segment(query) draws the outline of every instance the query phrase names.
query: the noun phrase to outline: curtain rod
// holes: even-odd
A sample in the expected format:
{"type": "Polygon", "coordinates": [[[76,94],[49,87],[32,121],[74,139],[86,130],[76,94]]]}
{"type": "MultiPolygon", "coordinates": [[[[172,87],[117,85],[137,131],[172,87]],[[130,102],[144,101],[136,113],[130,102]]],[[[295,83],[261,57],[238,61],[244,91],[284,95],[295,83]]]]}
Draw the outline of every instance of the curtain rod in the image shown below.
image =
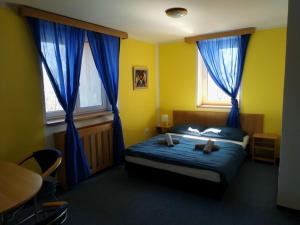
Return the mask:
{"type": "Polygon", "coordinates": [[[190,43],[194,43],[201,40],[204,40],[218,38],[230,36],[241,35],[250,34],[254,33],[255,29],[255,27],[247,27],[249,28],[245,28],[233,30],[221,32],[212,33],[200,35],[193,36],[189,37],[185,37],[185,42],[190,43]]]}
{"type": "Polygon", "coordinates": [[[22,6],[18,6],[19,14],[22,16],[31,17],[45,20],[53,22],[71,26],[83,29],[97,32],[119,37],[122,39],[127,39],[129,35],[125,32],[95,24],[68,17],[53,13],[34,8],[26,6],[22,6]]]}

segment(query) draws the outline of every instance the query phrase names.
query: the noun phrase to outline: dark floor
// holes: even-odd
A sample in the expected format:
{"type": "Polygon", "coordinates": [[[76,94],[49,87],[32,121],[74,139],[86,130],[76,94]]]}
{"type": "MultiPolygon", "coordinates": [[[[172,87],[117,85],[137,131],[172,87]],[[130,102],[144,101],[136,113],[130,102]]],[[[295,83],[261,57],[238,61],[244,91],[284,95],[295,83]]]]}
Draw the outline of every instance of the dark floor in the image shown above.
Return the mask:
{"type": "Polygon", "coordinates": [[[202,193],[196,193],[193,191],[187,191],[172,185],[167,185],[157,180],[139,176],[129,176],[123,167],[114,168],[104,172],[82,183],[72,190],[59,197],[66,200],[70,203],[68,224],[77,225],[149,225],[194,225],[273,225],[300,225],[300,213],[276,208],[276,193],[278,170],[276,166],[251,161],[247,161],[242,167],[234,182],[228,187],[221,200],[206,196],[202,193]]]}

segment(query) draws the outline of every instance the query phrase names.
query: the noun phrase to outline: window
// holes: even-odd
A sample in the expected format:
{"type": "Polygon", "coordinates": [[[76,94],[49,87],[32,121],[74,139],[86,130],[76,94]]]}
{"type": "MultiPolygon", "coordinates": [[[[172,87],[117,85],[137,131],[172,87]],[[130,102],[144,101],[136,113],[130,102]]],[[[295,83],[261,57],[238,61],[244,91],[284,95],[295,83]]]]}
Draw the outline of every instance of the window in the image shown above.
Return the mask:
{"type": "MultiPolygon", "coordinates": [[[[107,98],[96,68],[92,55],[90,47],[88,41],[84,45],[82,61],[80,79],[80,83],[78,96],[74,113],[75,115],[81,114],[101,111],[106,110],[108,106],[107,102],[107,98]]],[[[65,113],[64,112],[57,98],[53,89],[46,71],[43,65],[42,66],[43,79],[44,87],[45,107],[46,115],[47,119],[63,117],[65,113]]]]}
{"type": "MultiPolygon", "coordinates": [[[[214,107],[212,106],[219,107],[230,107],[231,105],[231,97],[226,94],[222,89],[217,86],[209,74],[205,65],[202,57],[199,51],[198,52],[198,60],[197,83],[197,106],[200,107],[206,107],[204,106],[211,107],[209,106],[214,107]]],[[[222,49],[222,53],[225,57],[225,60],[235,56],[237,53],[237,49],[232,52],[233,51],[227,51],[227,49],[222,49]]],[[[240,101],[240,89],[236,100],[240,101]]],[[[230,62],[232,60],[228,60],[225,64],[230,62]]]]}

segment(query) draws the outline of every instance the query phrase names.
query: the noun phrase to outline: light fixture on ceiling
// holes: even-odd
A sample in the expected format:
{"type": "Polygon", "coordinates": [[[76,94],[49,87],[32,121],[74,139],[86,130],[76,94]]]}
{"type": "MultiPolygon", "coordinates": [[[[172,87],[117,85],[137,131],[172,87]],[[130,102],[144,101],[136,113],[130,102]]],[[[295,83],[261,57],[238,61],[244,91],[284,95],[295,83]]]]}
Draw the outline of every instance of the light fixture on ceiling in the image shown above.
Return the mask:
{"type": "Polygon", "coordinates": [[[175,8],[170,8],[165,10],[166,14],[170,17],[175,18],[179,18],[185,16],[187,13],[188,12],[187,9],[179,7],[173,7],[175,8]]]}

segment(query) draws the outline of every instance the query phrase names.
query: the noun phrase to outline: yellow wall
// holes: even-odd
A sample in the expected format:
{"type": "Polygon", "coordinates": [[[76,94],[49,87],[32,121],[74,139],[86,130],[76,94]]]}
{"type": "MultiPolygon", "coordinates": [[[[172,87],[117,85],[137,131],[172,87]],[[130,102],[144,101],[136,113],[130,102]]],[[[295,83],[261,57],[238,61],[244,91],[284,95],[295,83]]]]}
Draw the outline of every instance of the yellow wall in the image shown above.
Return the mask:
{"type": "Polygon", "coordinates": [[[27,154],[44,146],[44,133],[43,118],[42,101],[40,85],[40,75],[36,52],[30,32],[24,20],[11,11],[0,7],[0,99],[1,104],[0,125],[0,160],[17,161],[23,158],[27,154]]]}
{"type": "MultiPolygon", "coordinates": [[[[281,120],[283,92],[283,85],[285,58],[286,32],[286,28],[277,28],[279,29],[261,30],[257,31],[253,34],[249,43],[245,64],[242,85],[242,89],[241,112],[248,113],[260,113],[265,115],[265,119],[264,128],[265,132],[270,132],[281,133],[281,120]]],[[[171,113],[173,109],[191,110],[196,110],[196,82],[197,60],[197,49],[196,45],[188,44],[181,42],[160,44],[159,51],[159,65],[160,87],[160,101],[161,113],[168,113],[171,117],[171,113]]]]}
{"type": "Polygon", "coordinates": [[[249,113],[261,113],[265,115],[264,126],[266,132],[273,132],[281,134],[282,113],[283,101],[283,90],[285,67],[286,32],[286,28],[281,28],[277,29],[256,31],[252,38],[247,52],[247,56],[244,69],[244,73],[242,87],[242,100],[241,111],[249,113]]]}
{"type": "MultiPolygon", "coordinates": [[[[0,160],[18,161],[31,151],[44,146],[43,108],[40,81],[40,69],[32,37],[25,21],[11,10],[0,8],[0,91],[1,111],[0,122],[1,126],[0,135],[0,160]]],[[[119,102],[120,113],[123,125],[126,146],[136,143],[149,137],[155,133],[156,117],[156,74],[155,68],[156,52],[155,45],[131,39],[121,41],[120,63],[119,102]],[[132,69],[133,65],[143,65],[149,68],[149,89],[133,90],[132,69]],[[145,132],[146,127],[149,131],[145,132]]],[[[245,68],[242,93],[242,112],[264,113],[266,117],[265,122],[265,131],[280,133],[281,123],[285,43],[285,37],[286,29],[274,29],[270,30],[257,31],[253,36],[250,43],[245,68]]],[[[166,112],[170,113],[173,109],[195,110],[196,94],[196,64],[197,50],[195,46],[181,42],[160,44],[159,50],[160,90],[160,105],[162,113],[166,112]]]]}
{"type": "MultiPolygon", "coordinates": [[[[34,150],[44,147],[44,143],[43,104],[41,83],[40,68],[31,34],[29,28],[24,19],[11,10],[4,8],[0,8],[0,91],[1,111],[0,122],[1,126],[0,135],[0,160],[14,161],[18,161],[26,155],[34,150]]],[[[155,45],[131,39],[121,41],[120,61],[119,104],[121,117],[123,124],[125,142],[127,146],[136,143],[149,137],[155,133],[156,117],[156,102],[155,45]],[[132,76],[132,66],[139,65],[147,66],[149,70],[149,88],[147,89],[133,91],[132,76]],[[150,130],[145,132],[146,127],[150,130]]]]}
{"type": "Polygon", "coordinates": [[[156,54],[155,45],[131,39],[122,40],[120,54],[120,72],[119,105],[123,128],[124,133],[125,143],[127,146],[133,144],[150,137],[155,133],[156,117],[156,81],[155,60],[156,54]],[[133,86],[132,67],[138,65],[147,66],[149,77],[148,89],[133,90],[133,86]],[[145,132],[145,128],[149,128],[149,132],[145,132]]]}
{"type": "Polygon", "coordinates": [[[196,110],[196,71],[197,53],[196,46],[191,44],[187,44],[183,42],[173,42],[171,43],[160,44],[159,49],[159,79],[160,88],[159,86],[160,100],[160,112],[169,114],[170,118],[172,115],[172,110],[176,109],[185,110],[196,110]]]}

